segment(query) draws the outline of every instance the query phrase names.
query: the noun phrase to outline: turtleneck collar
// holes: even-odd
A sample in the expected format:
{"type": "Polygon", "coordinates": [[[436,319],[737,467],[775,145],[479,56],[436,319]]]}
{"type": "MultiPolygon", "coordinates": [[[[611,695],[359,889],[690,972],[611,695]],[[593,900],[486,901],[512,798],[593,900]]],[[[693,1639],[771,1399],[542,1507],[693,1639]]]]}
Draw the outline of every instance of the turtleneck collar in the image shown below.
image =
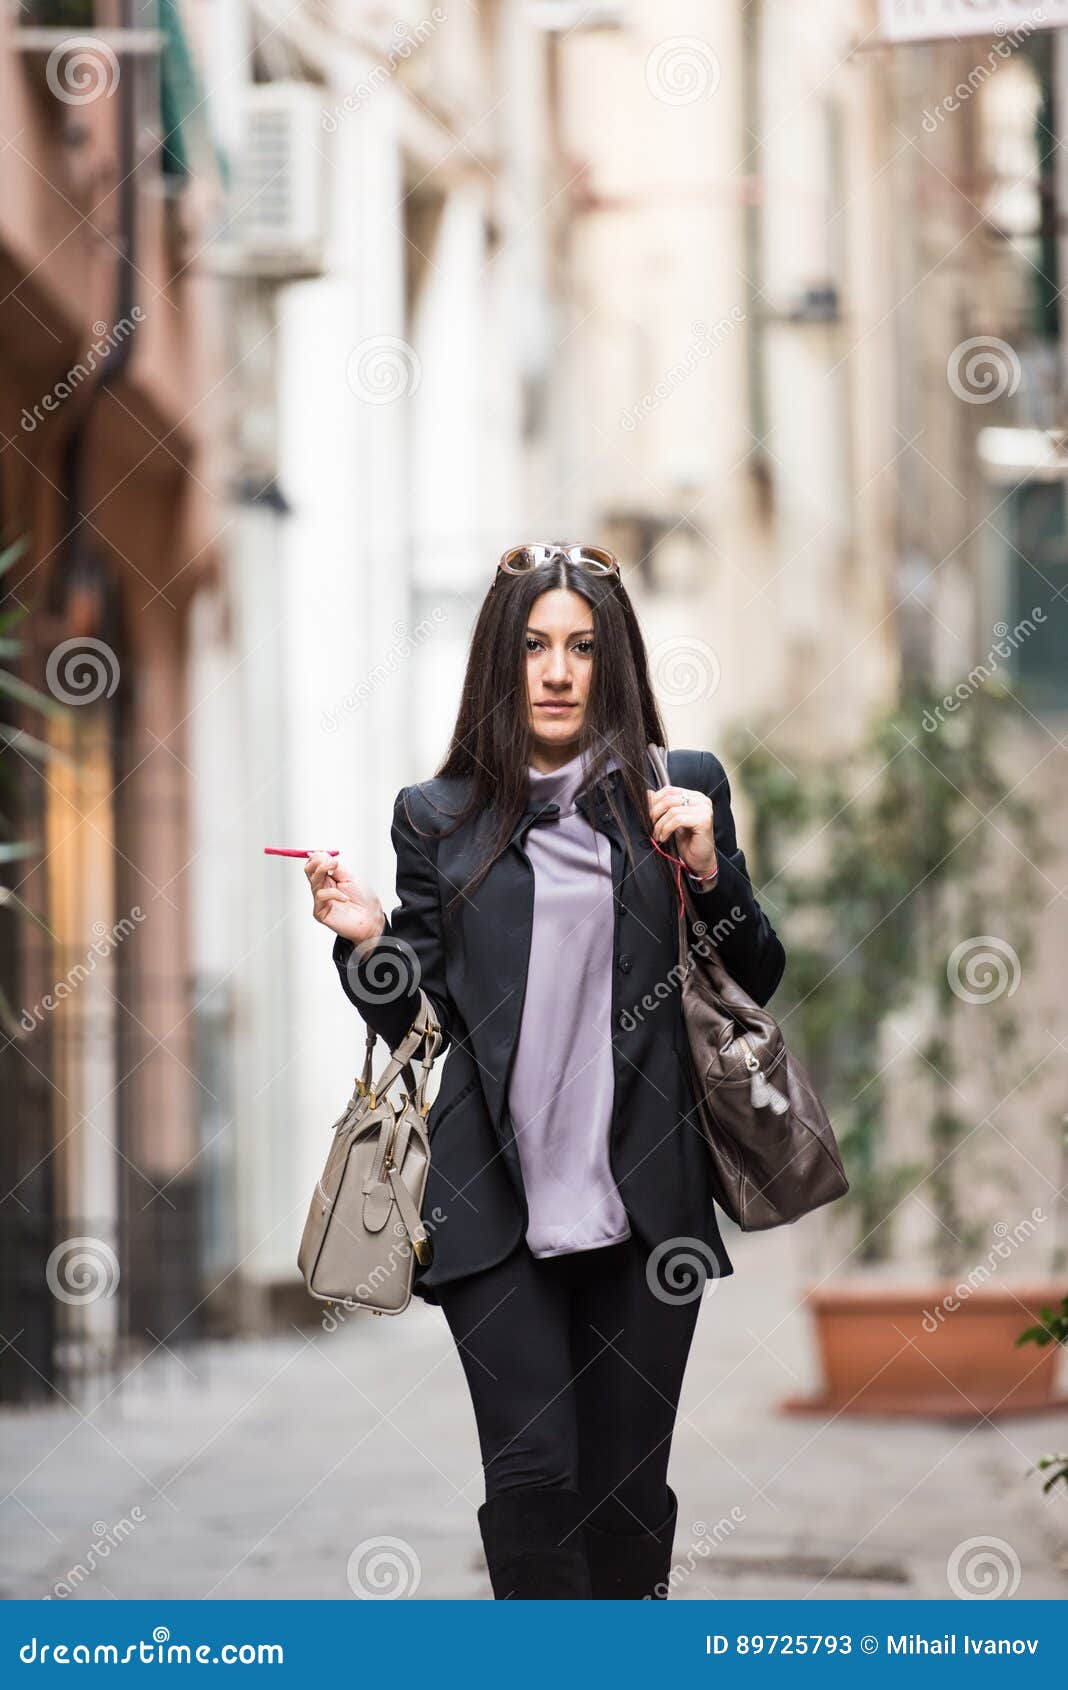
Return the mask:
{"type": "MultiPolygon", "coordinates": [[[[570,814],[576,809],[575,798],[585,784],[589,768],[594,759],[593,750],[578,753],[565,764],[552,771],[540,771],[528,764],[528,802],[530,806],[552,804],[558,806],[561,815],[570,814]]],[[[620,767],[615,757],[610,755],[604,773],[620,767]]]]}

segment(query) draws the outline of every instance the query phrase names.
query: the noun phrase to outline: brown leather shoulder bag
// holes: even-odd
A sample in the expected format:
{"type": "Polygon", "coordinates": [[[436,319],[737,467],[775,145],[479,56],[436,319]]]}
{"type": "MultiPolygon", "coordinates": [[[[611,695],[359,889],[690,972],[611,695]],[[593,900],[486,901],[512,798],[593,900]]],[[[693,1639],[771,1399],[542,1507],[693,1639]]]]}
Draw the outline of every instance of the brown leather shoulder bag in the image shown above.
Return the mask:
{"type": "MultiPolygon", "coordinates": [[[[710,1152],[717,1202],[743,1231],[762,1230],[785,1224],[844,1195],[849,1186],[829,1118],[802,1063],[789,1049],[776,1019],[750,997],[728,972],[699,913],[684,875],[680,875],[678,971],[697,1114],[710,1152]]],[[[664,748],[650,744],[647,749],[657,788],[671,784],[664,748]]]]}

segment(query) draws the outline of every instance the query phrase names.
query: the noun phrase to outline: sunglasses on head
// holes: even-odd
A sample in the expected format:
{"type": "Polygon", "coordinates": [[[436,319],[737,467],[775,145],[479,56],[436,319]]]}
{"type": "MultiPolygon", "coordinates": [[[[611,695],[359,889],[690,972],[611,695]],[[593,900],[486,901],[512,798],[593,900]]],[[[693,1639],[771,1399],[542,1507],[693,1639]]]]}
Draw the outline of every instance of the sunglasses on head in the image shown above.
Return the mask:
{"type": "Polygon", "coordinates": [[[531,544],[511,547],[500,556],[497,573],[520,575],[551,564],[559,558],[563,558],[595,574],[619,574],[620,567],[617,558],[606,549],[578,544],[531,544]]]}

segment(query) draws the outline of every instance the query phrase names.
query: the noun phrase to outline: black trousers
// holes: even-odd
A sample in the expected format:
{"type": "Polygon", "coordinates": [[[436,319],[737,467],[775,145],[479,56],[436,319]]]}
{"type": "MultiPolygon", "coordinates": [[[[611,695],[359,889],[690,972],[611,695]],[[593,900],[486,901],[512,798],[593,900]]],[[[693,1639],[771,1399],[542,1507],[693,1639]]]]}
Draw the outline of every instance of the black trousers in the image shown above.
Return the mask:
{"type": "Polygon", "coordinates": [[[617,1244],[555,1257],[534,1258],[523,1241],[502,1263],[439,1288],[441,1306],[460,1354],[473,1403],[488,1497],[522,1486],[570,1487],[581,1491],[590,1523],[607,1531],[655,1530],[668,1514],[667,1467],[685,1366],[701,1303],[701,1281],[664,1290],[649,1262],[649,1250],[633,1236],[617,1244]]]}

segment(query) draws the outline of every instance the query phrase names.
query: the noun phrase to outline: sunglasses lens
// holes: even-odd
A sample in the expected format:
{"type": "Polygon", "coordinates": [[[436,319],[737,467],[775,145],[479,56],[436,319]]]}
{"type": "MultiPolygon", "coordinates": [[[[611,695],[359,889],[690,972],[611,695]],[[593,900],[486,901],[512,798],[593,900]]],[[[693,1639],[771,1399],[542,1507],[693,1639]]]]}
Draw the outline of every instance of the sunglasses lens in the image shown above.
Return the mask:
{"type": "Polygon", "coordinates": [[[599,548],[583,548],[583,557],[586,562],[592,565],[601,572],[612,572],[616,567],[616,560],[612,554],[599,548]]]}
{"type": "Polygon", "coordinates": [[[503,553],[499,561],[499,568],[512,573],[518,573],[535,567],[532,555],[532,548],[525,546],[515,546],[503,553]]]}

